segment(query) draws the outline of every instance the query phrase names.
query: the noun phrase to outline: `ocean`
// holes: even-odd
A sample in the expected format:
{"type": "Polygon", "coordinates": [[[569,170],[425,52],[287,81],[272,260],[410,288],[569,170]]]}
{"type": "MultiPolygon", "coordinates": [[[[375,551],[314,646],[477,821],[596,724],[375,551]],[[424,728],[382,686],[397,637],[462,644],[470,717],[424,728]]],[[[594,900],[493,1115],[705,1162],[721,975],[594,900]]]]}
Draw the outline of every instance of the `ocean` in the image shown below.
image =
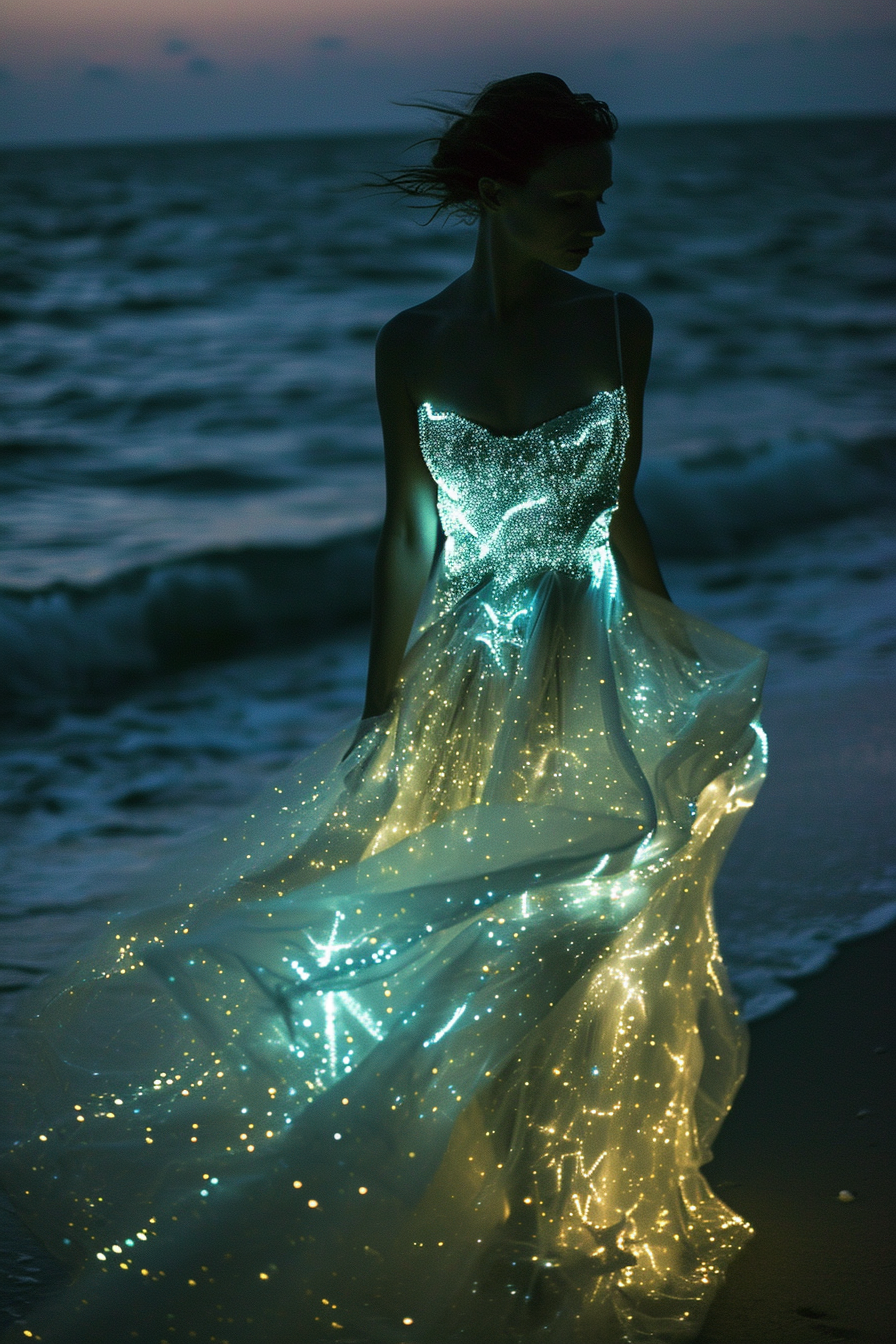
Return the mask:
{"type": "MultiPolygon", "coordinates": [[[[405,203],[360,185],[375,172],[406,161],[407,134],[244,141],[0,151],[2,403],[0,407],[0,985],[4,1004],[100,926],[115,890],[195,829],[251,796],[267,779],[359,713],[363,696],[371,560],[383,503],[381,446],[372,380],[374,338],[386,318],[441,288],[470,264],[473,229],[434,222],[405,203]]],[[[675,602],[769,651],[771,692],[892,679],[896,668],[896,166],[894,118],[636,126],[619,133],[603,238],[578,274],[645,301],[657,324],[639,495],[675,602]]],[[[888,870],[781,899],[719,903],[721,941],[748,1018],[770,1011],[788,996],[787,980],[814,967],[842,940],[896,916],[896,873],[888,870]]]]}

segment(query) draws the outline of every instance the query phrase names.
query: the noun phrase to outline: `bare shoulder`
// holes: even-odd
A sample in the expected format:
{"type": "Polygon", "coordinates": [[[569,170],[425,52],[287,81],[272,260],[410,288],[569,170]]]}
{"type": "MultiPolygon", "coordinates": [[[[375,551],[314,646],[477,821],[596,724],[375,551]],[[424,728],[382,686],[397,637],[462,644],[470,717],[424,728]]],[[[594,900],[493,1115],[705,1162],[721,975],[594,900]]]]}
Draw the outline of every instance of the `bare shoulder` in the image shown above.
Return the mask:
{"type": "Polygon", "coordinates": [[[417,366],[439,330],[453,310],[453,292],[457,285],[453,283],[431,298],[398,313],[384,324],[377,339],[377,358],[390,365],[401,366],[410,371],[417,366]]]}
{"type": "Polygon", "coordinates": [[[652,317],[645,305],[628,293],[619,293],[617,299],[618,307],[620,340],[626,385],[632,395],[642,394],[646,382],[651,359],[654,326],[652,317]]]}
{"type": "MultiPolygon", "coordinates": [[[[647,307],[633,296],[625,292],[618,292],[616,296],[621,325],[634,337],[653,334],[653,320],[647,307]]],[[[582,291],[578,297],[589,309],[594,321],[606,322],[609,302],[613,298],[614,291],[603,287],[582,284],[582,291]]]]}
{"type": "MultiPolygon", "coordinates": [[[[623,336],[634,342],[650,342],[653,331],[653,320],[647,307],[629,293],[620,292],[616,295],[618,306],[620,325],[623,336]]],[[[578,282],[579,288],[571,297],[587,312],[589,320],[596,325],[604,325],[612,316],[611,301],[615,292],[607,288],[578,282]]]]}
{"type": "MultiPolygon", "coordinates": [[[[619,333],[626,384],[632,393],[646,381],[651,356],[653,333],[653,319],[645,305],[628,293],[617,293],[616,298],[619,321],[619,333]]],[[[598,337],[602,345],[615,348],[616,333],[613,308],[614,290],[578,282],[578,291],[570,294],[578,314],[576,328],[581,335],[598,337]]]]}
{"type": "Polygon", "coordinates": [[[412,350],[416,341],[420,338],[422,324],[417,309],[407,309],[398,313],[386,322],[379,332],[376,343],[377,363],[385,362],[389,365],[400,364],[406,354],[412,350]]]}
{"type": "Polygon", "coordinates": [[[628,293],[620,292],[617,297],[620,320],[621,324],[632,339],[645,339],[649,341],[653,333],[653,319],[647,307],[637,299],[628,293]]]}
{"type": "Polygon", "coordinates": [[[418,402],[415,392],[420,364],[431,341],[431,319],[421,305],[400,312],[385,323],[378,336],[376,346],[376,391],[384,437],[388,480],[397,471],[402,482],[430,477],[420,452],[416,409],[418,402]]]}
{"type": "Polygon", "coordinates": [[[376,380],[382,398],[382,389],[390,387],[397,393],[401,390],[408,399],[418,380],[421,360],[425,360],[425,353],[431,344],[432,322],[418,307],[400,312],[390,319],[379,332],[376,344],[376,380]]]}

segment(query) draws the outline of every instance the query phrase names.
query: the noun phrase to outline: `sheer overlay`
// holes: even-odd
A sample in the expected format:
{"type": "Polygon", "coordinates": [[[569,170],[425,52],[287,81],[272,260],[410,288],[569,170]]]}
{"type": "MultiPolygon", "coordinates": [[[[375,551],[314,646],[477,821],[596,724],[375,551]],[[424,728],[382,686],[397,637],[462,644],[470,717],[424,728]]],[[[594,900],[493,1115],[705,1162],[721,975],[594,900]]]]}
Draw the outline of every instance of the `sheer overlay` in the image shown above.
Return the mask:
{"type": "Polygon", "coordinates": [[[33,993],[20,1024],[3,1180],[32,1229],[76,1272],[73,1286],[38,1309],[26,1327],[44,1341],[344,1341],[359,1344],[674,1340],[695,1335],[724,1269],[751,1230],[713,1194],[700,1170],[745,1069],[745,1039],[720,958],[712,916],[713,877],[764,776],[763,735],[757,718],[765,654],[635,585],[611,549],[608,531],[628,429],[623,391],[615,390],[519,436],[498,436],[445,409],[420,407],[421,447],[437,483],[446,543],[420,611],[393,702],[346,758],[351,726],[273,783],[247,813],[190,846],[131,900],[100,941],[33,993]]]}

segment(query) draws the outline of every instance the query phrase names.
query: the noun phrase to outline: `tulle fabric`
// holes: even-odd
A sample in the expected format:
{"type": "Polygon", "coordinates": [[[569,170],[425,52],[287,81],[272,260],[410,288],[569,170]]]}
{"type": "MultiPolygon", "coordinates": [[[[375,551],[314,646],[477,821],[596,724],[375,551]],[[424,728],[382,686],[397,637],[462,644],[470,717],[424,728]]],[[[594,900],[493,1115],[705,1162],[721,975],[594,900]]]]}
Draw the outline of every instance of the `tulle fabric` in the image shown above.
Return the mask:
{"type": "Polygon", "coordinates": [[[766,655],[635,585],[610,555],[592,578],[545,571],[525,587],[526,622],[496,639],[497,596],[487,581],[445,610],[441,564],[404,663],[393,710],[370,723],[353,751],[350,727],[273,783],[247,812],[191,846],[123,909],[101,941],[34,993],[21,1029],[3,1180],[32,1229],[76,1273],[74,1284],[33,1313],[30,1337],[67,1344],[91,1341],[394,1344],[674,1340],[696,1334],[718,1281],[750,1229],[712,1193],[700,1170],[745,1069],[745,1037],[721,965],[712,916],[712,879],[765,774],[757,713],[766,655]]]}

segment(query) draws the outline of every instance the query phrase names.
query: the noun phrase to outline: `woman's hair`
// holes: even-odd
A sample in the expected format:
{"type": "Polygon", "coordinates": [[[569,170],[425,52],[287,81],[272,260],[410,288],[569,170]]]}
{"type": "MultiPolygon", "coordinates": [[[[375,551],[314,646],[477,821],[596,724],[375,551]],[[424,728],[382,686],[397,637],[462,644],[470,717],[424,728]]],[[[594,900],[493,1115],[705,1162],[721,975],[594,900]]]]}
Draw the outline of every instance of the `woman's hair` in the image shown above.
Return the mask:
{"type": "Polygon", "coordinates": [[[435,204],[431,218],[443,211],[474,219],[479,214],[479,179],[485,176],[522,186],[553,150],[613,139],[619,123],[606,104],[587,94],[574,94],[561,78],[543,73],[528,73],[489,83],[465,110],[433,103],[404,104],[443,114],[450,119],[442,135],[416,143],[438,146],[429,163],[379,177],[379,184],[435,204]]]}

